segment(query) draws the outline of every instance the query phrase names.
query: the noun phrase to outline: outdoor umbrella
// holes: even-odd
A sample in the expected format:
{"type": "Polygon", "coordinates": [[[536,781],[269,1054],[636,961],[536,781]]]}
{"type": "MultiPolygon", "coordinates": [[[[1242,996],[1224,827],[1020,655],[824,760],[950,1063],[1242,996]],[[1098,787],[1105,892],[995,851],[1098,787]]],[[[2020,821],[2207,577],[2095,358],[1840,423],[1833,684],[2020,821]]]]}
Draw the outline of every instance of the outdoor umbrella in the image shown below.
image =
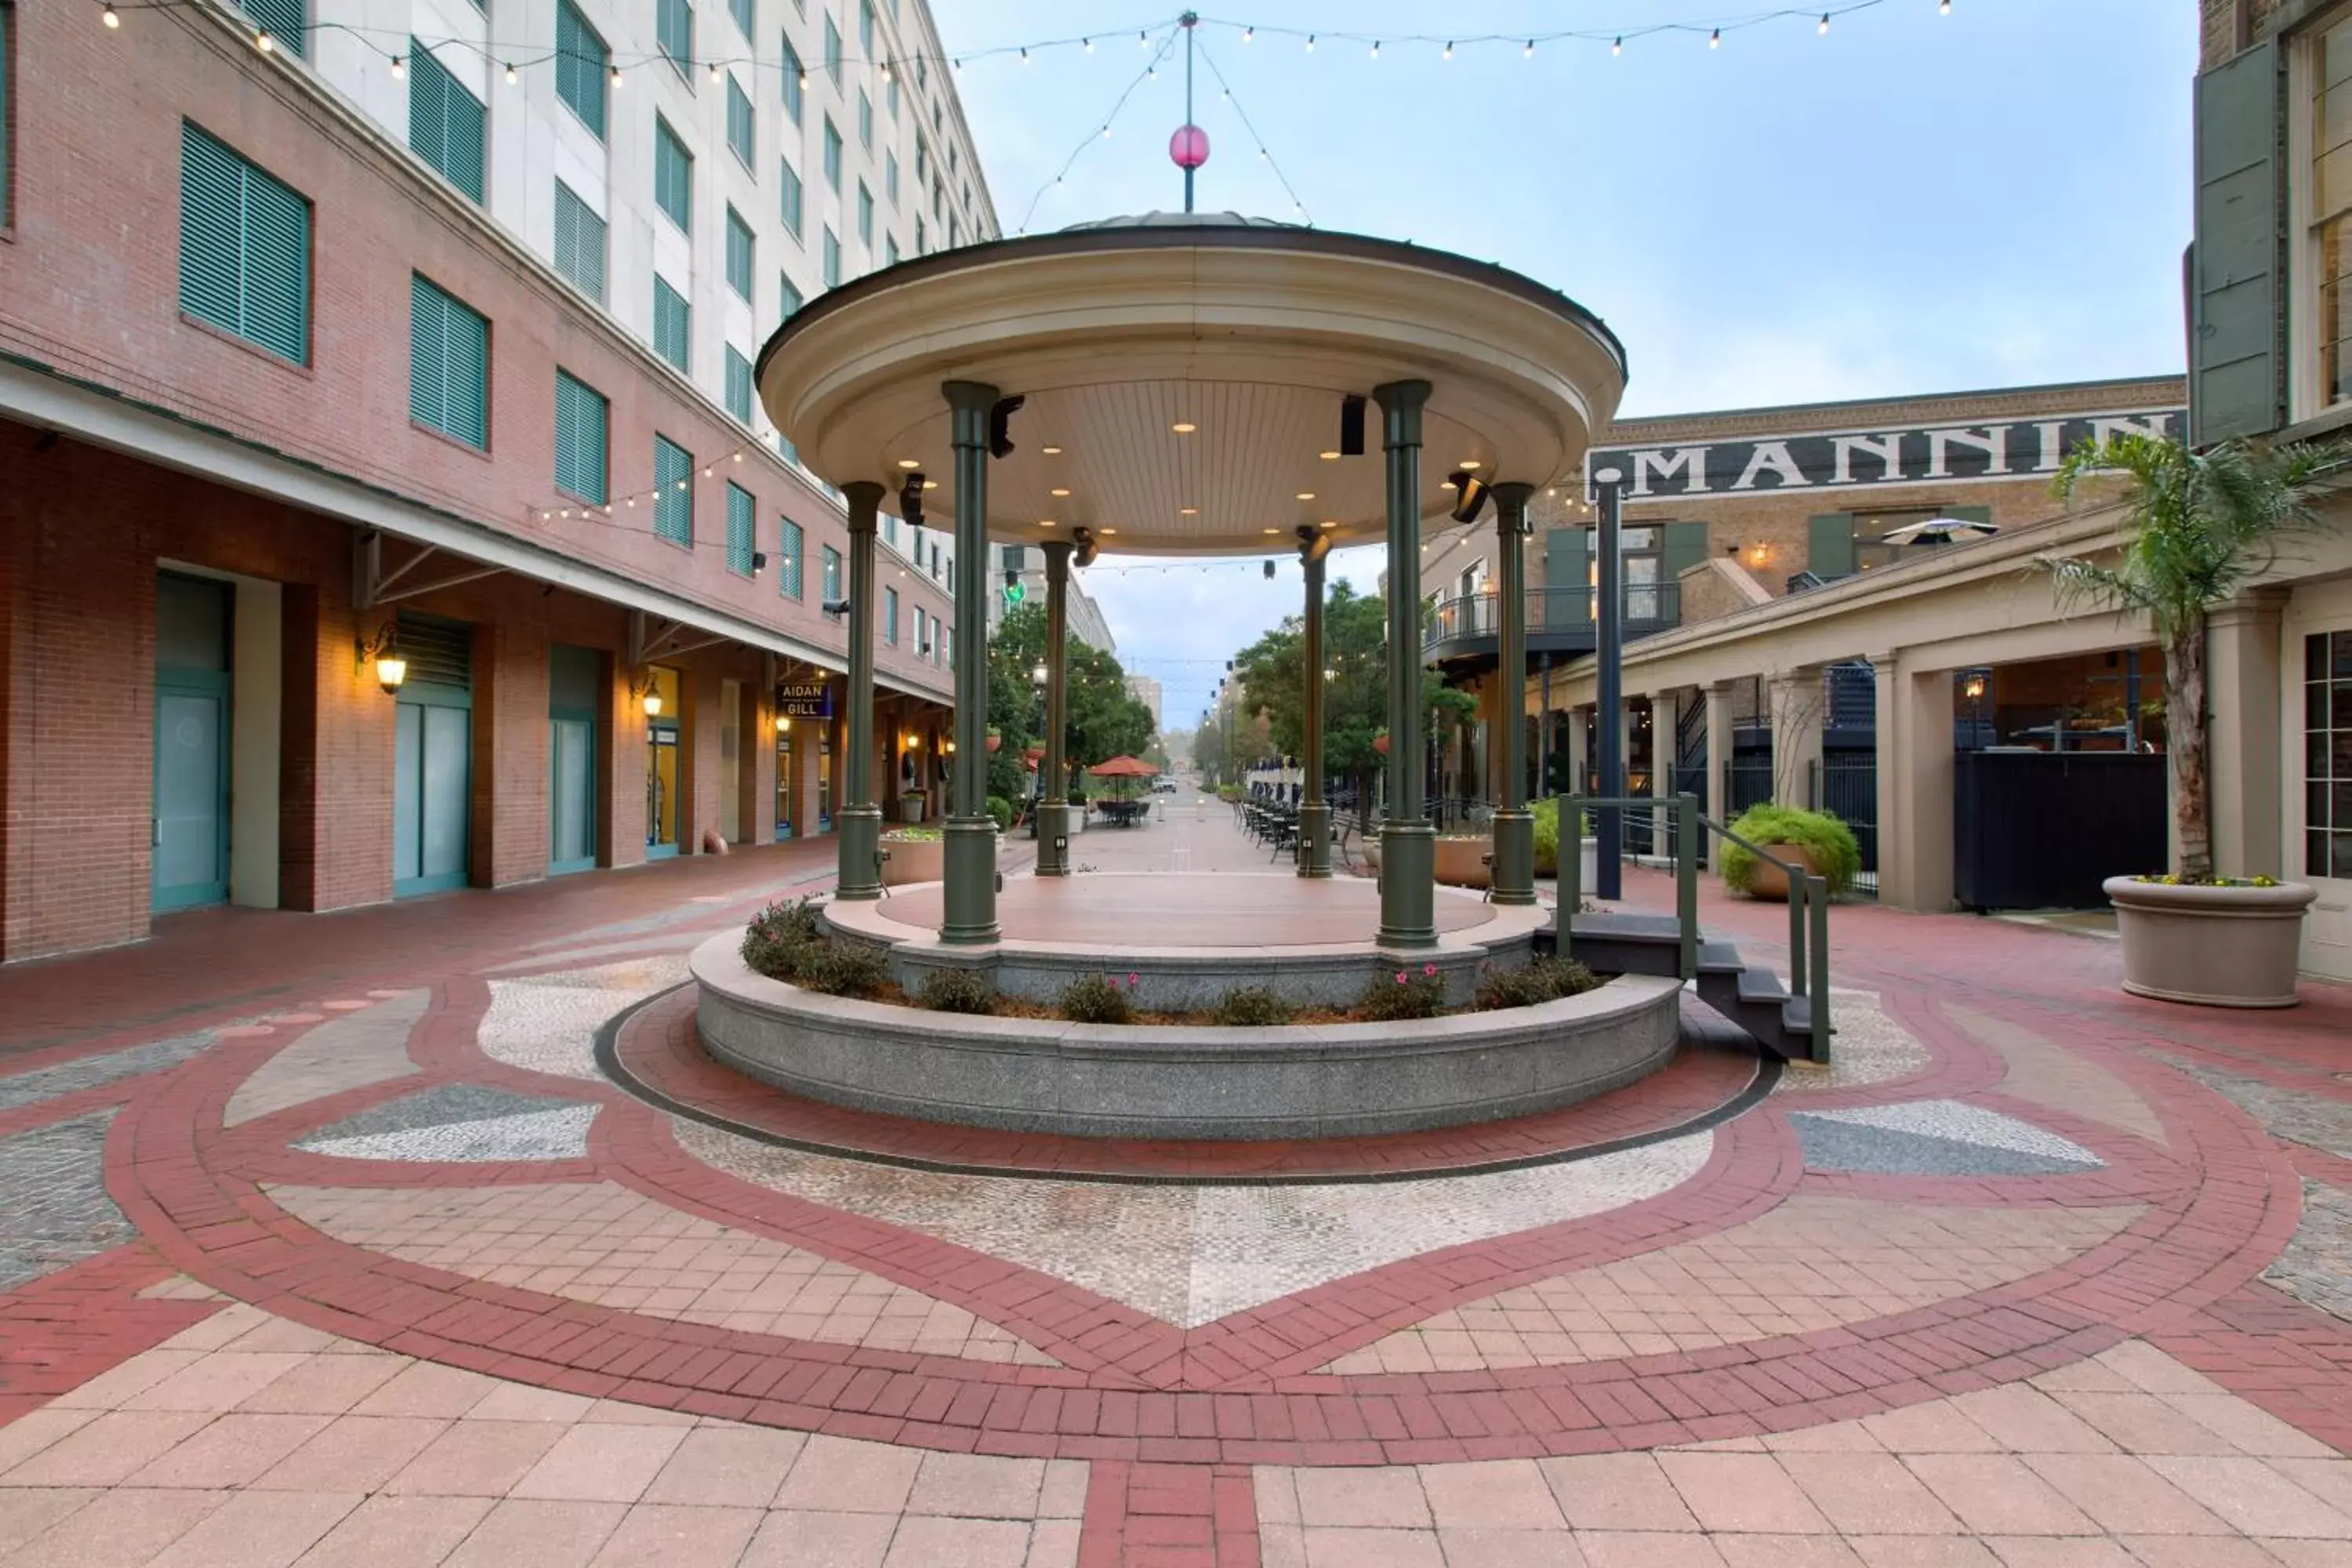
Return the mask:
{"type": "Polygon", "coordinates": [[[1995,535],[2000,529],[1989,522],[1949,517],[1938,517],[1900,526],[1886,531],[1882,537],[1885,542],[1897,544],[1922,542],[1953,542],[1977,540],[1995,535]]]}

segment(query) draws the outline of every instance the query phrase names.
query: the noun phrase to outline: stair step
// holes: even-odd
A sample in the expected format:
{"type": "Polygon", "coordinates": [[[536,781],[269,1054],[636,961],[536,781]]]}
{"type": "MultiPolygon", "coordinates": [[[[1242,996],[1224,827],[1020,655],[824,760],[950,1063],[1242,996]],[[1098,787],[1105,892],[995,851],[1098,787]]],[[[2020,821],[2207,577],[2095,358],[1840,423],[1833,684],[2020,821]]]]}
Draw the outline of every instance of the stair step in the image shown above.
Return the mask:
{"type": "Polygon", "coordinates": [[[1741,1004],[1762,1003],[1781,1003],[1790,999],[1790,994],[1769,970],[1742,968],[1738,973],[1737,986],[1738,997],[1741,1004]]]}

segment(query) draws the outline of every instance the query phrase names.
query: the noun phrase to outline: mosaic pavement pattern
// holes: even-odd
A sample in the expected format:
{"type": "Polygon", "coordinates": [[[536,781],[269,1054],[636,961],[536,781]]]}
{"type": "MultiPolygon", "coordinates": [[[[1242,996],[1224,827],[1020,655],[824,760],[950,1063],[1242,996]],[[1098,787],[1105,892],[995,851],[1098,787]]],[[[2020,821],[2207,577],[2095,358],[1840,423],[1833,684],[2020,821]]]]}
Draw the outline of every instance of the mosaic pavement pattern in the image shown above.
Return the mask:
{"type": "Polygon", "coordinates": [[[1932,1100],[1860,1108],[1794,1113],[1789,1119],[1799,1133],[1809,1165],[1820,1170],[1931,1175],[2023,1175],[2068,1173],[2100,1169],[2105,1162],[2082,1145],[2011,1116],[1953,1100],[1932,1100]]]}
{"type": "Polygon", "coordinates": [[[0,1137],[0,1290],[8,1289],[128,1241],[137,1234],[104,1189],[104,1145],[115,1113],[106,1110],[0,1137]]]}
{"type": "Polygon", "coordinates": [[[600,1110],[597,1106],[519,1094],[461,1081],[446,1084],[392,1100],[315,1131],[294,1145],[308,1152],[343,1158],[461,1163],[572,1159],[586,1155],[588,1129],[600,1110]]]}
{"type": "Polygon", "coordinates": [[[593,1034],[607,1019],[632,1004],[681,983],[688,977],[685,957],[668,953],[531,977],[491,981],[491,1003],[476,1036],[484,1054],[499,1063],[556,1076],[602,1081],[593,1058],[593,1034]]]}
{"type": "Polygon", "coordinates": [[[0,1078],[0,1111],[13,1110],[133,1077],[174,1067],[193,1058],[215,1041],[212,1031],[200,1031],[0,1078]]]}
{"type": "Polygon", "coordinates": [[[414,1074],[418,1070],[407,1055],[407,1038],[430,1003],[431,992],[420,989],[381,1000],[362,1010],[344,1014],[313,1027],[239,1085],[224,1115],[224,1124],[233,1126],[314,1100],[414,1074]]]}

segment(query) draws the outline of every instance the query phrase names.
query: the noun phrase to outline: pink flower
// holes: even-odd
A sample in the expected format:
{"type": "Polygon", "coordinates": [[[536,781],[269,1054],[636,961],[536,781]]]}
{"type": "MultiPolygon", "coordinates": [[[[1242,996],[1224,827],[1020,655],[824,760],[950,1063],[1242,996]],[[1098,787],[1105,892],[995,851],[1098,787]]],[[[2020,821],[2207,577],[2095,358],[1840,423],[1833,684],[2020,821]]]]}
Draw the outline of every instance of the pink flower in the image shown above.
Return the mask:
{"type": "Polygon", "coordinates": [[[1424,977],[1434,977],[1438,973],[1437,967],[1433,963],[1424,964],[1423,973],[1424,977]]]}
{"type": "Polygon", "coordinates": [[[1128,983],[1130,987],[1137,985],[1139,982],[1139,975],[1131,972],[1128,977],[1128,983]]]}
{"type": "Polygon", "coordinates": [[[1407,976],[1404,972],[1399,971],[1395,976],[1395,983],[1401,986],[1408,984],[1407,976]]]}

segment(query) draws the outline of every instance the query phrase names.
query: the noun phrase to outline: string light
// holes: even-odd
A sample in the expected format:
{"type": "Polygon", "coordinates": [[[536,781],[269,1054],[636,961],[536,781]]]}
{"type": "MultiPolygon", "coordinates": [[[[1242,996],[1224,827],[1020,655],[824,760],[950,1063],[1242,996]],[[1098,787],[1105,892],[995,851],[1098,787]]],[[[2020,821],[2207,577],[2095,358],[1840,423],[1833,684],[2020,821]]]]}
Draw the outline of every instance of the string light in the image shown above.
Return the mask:
{"type": "Polygon", "coordinates": [[[1082,38],[1083,48],[1086,53],[1092,54],[1094,50],[1090,37],[1082,38]]]}
{"type": "Polygon", "coordinates": [[[1613,39],[1612,50],[1612,57],[1622,56],[1623,41],[1622,36],[1613,39]]]}
{"type": "Polygon", "coordinates": [[[119,14],[110,3],[103,7],[101,19],[104,26],[110,29],[119,29],[121,23],[119,14]]]}
{"type": "Polygon", "coordinates": [[[1242,42],[1247,44],[1254,41],[1255,30],[1254,26],[1245,26],[1243,31],[1242,42]]]}
{"type": "Polygon", "coordinates": [[[1948,16],[1951,12],[1951,0],[1939,0],[1938,14],[1944,16],[1948,16]]]}
{"type": "Polygon", "coordinates": [[[609,83],[615,90],[623,85],[623,77],[621,68],[615,63],[609,71],[609,83]]]}
{"type": "Polygon", "coordinates": [[[515,85],[519,80],[519,74],[515,66],[511,63],[507,63],[504,67],[504,74],[505,79],[509,85],[515,85]]]}
{"type": "Polygon", "coordinates": [[[1526,44],[1523,53],[1523,58],[1531,59],[1535,52],[1535,43],[1531,37],[1526,44]]]}
{"type": "Polygon", "coordinates": [[[1826,36],[1830,29],[1830,16],[1825,12],[1820,18],[1817,29],[1818,34],[1826,36]]]}
{"type": "Polygon", "coordinates": [[[1454,44],[1450,40],[1445,44],[1442,53],[1442,59],[1449,61],[1454,58],[1454,44]]]}
{"type": "Polygon", "coordinates": [[[273,52],[275,46],[274,37],[266,28],[257,32],[256,37],[256,47],[261,53],[268,54],[273,52]]]}
{"type": "Polygon", "coordinates": [[[1716,27],[1710,36],[1709,44],[1709,48],[1719,48],[1722,37],[1720,27],[1716,27]]]}
{"type": "Polygon", "coordinates": [[[394,55],[390,61],[390,72],[394,80],[404,79],[404,66],[402,57],[394,55]]]}
{"type": "Polygon", "coordinates": [[[1307,38],[1305,46],[1306,52],[1314,52],[1316,46],[1316,36],[1310,33],[1307,38]]]}
{"type": "Polygon", "coordinates": [[[1371,44],[1370,55],[1371,58],[1375,59],[1379,58],[1381,48],[1381,41],[1376,39],[1371,44]]]}

